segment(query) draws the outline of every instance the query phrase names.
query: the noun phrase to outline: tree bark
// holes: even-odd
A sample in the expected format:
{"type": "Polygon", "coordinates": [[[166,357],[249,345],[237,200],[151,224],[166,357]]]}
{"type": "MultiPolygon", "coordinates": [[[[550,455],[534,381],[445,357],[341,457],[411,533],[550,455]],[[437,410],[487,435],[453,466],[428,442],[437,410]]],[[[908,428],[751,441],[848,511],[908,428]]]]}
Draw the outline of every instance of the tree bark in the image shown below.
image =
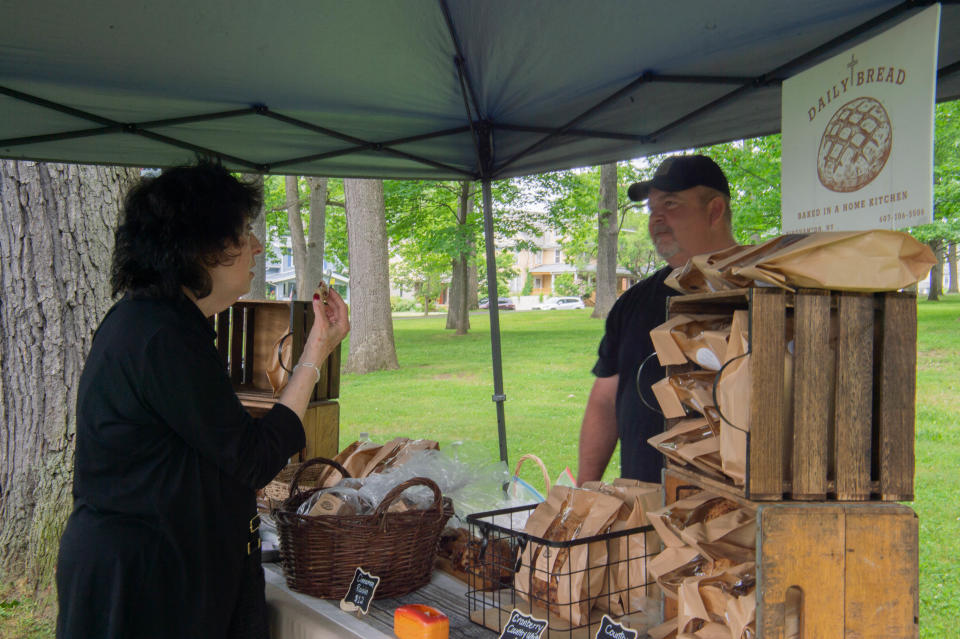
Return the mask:
{"type": "Polygon", "coordinates": [[[310,219],[309,224],[309,232],[306,244],[306,280],[310,288],[306,293],[311,296],[302,299],[311,299],[313,290],[324,277],[324,258],[326,215],[326,204],[328,189],[328,178],[308,177],[307,182],[310,191],[309,204],[310,219]]]}
{"type": "Polygon", "coordinates": [[[956,243],[951,242],[948,247],[947,259],[949,271],[949,293],[956,293],[960,292],[960,283],[958,283],[957,249],[956,243]]]}
{"type": "Polygon", "coordinates": [[[296,300],[307,300],[312,298],[312,292],[316,284],[311,285],[305,276],[307,269],[306,263],[307,257],[306,239],[302,221],[299,197],[298,176],[285,176],[285,199],[289,231],[291,238],[291,244],[296,282],[296,300]]]}
{"type": "Polygon", "coordinates": [[[943,260],[942,241],[938,239],[929,241],[928,244],[933,251],[937,259],[937,263],[933,267],[930,272],[929,279],[929,284],[928,301],[938,301],[942,291],[943,267],[943,260]]]}
{"type": "Polygon", "coordinates": [[[344,179],[351,295],[351,331],[346,372],[361,373],[398,368],[393,332],[390,302],[388,256],[383,188],[382,180],[344,179]]]}
{"type": "Polygon", "coordinates": [[[616,279],[617,243],[619,230],[618,217],[617,184],[617,167],[615,163],[601,165],[598,213],[598,244],[596,274],[596,301],[591,317],[598,318],[605,318],[616,300],[616,279]]]}
{"type": "MultiPolygon", "coordinates": [[[[469,301],[468,294],[469,280],[468,276],[470,255],[466,247],[457,257],[452,260],[452,274],[449,295],[446,328],[455,330],[456,335],[466,335],[470,327],[468,309],[469,301]]],[[[467,220],[472,208],[472,195],[469,181],[461,181],[460,188],[459,203],[456,216],[457,222],[461,229],[465,227],[467,220]]]]}
{"type": "Polygon", "coordinates": [[[76,420],[76,392],[82,367],[96,327],[111,304],[109,278],[111,254],[122,195],[137,176],[135,170],[123,168],[0,161],[0,278],[4,291],[0,306],[0,545],[0,580],[41,591],[51,584],[61,532],[72,506],[72,474],[76,420]]]}
{"type": "MultiPolygon", "coordinates": [[[[256,258],[253,278],[250,291],[244,298],[250,300],[262,300],[266,298],[266,252],[256,258]]],[[[266,214],[265,209],[262,205],[260,210],[252,222],[254,234],[262,246],[266,247],[266,214]]],[[[248,182],[254,185],[262,192],[264,185],[264,179],[262,174],[248,174],[244,177],[248,182]]]]}

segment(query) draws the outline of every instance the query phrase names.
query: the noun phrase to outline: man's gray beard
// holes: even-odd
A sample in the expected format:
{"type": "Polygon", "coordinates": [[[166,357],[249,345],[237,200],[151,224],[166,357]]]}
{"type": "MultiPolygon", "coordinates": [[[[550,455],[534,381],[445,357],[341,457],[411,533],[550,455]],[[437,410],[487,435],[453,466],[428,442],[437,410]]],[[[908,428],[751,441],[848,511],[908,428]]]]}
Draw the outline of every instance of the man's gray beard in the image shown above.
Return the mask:
{"type": "Polygon", "coordinates": [[[654,242],[655,250],[662,259],[668,260],[678,254],[681,250],[676,240],[672,240],[666,243],[666,246],[662,246],[662,243],[654,242]]]}

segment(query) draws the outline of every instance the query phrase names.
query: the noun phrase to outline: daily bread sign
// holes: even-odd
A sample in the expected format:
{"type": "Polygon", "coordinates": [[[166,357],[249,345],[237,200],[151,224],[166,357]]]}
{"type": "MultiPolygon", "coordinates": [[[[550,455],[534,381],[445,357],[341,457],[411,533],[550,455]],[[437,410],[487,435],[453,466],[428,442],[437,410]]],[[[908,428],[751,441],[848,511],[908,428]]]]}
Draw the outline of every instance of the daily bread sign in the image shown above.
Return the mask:
{"type": "Polygon", "coordinates": [[[936,3],[885,32],[782,83],[782,232],[802,232],[899,228],[932,222],[932,163],[933,115],[940,9],[936,3]]]}

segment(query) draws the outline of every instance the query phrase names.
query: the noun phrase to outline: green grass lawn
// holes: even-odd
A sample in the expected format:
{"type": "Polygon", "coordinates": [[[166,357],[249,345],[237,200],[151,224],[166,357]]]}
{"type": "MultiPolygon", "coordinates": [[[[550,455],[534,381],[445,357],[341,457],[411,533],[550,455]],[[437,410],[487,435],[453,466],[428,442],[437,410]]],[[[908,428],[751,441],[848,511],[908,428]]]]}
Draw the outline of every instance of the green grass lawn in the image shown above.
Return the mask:
{"type": "MultiPolygon", "coordinates": [[[[445,317],[397,319],[393,322],[400,370],[344,376],[341,385],[341,446],[353,441],[364,430],[377,442],[396,436],[434,438],[444,445],[456,441],[469,442],[478,456],[498,460],[497,427],[493,391],[488,319],[485,313],[471,315],[471,333],[458,337],[444,329],[445,317]]],[[[931,639],[956,635],[956,620],[960,615],[960,501],[960,320],[960,296],[951,295],[936,303],[919,303],[916,502],[910,504],[920,517],[920,636],[931,639]]],[[[589,310],[577,311],[501,313],[506,426],[511,464],[523,453],[534,452],[544,460],[554,478],[568,465],[575,474],[579,425],[593,378],[591,372],[603,323],[589,318],[589,310]]],[[[53,637],[48,614],[37,614],[31,601],[16,602],[0,591],[0,637],[53,637]]],[[[528,464],[521,475],[536,486],[543,484],[538,471],[528,464]]],[[[620,459],[615,455],[606,476],[616,477],[620,459]]]]}

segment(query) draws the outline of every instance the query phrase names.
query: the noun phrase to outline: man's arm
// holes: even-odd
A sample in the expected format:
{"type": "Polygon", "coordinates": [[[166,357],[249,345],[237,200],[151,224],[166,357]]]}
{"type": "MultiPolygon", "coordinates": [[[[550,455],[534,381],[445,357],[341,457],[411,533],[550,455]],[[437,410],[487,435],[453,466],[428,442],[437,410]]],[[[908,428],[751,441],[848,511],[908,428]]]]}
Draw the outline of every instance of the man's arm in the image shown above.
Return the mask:
{"type": "Polygon", "coordinates": [[[619,376],[615,375],[610,377],[600,377],[596,378],[587,403],[580,433],[577,484],[601,479],[616,446],[618,435],[615,404],[619,376]]]}

